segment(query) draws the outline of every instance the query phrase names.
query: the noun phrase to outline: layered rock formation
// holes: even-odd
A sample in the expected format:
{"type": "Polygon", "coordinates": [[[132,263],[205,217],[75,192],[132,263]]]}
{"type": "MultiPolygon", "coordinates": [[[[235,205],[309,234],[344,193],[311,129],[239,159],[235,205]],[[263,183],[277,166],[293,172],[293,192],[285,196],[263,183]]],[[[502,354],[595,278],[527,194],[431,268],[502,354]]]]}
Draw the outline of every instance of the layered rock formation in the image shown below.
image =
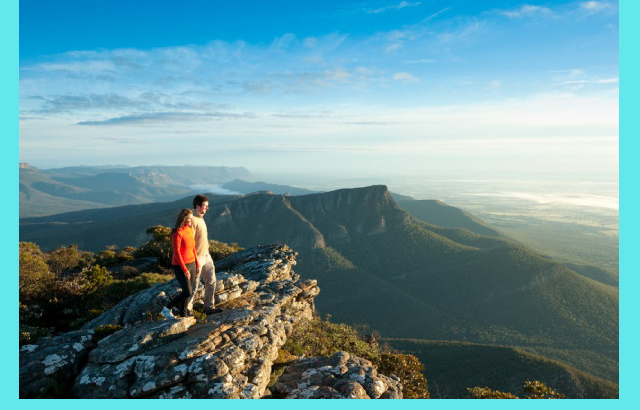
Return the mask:
{"type": "MultiPolygon", "coordinates": [[[[157,319],[161,308],[180,291],[175,280],[157,285],[127,298],[80,330],[44,340],[37,345],[23,346],[20,352],[20,397],[36,397],[54,389],[71,389],[69,396],[80,398],[259,398],[271,395],[267,387],[278,350],[286,341],[296,321],[312,317],[315,297],[320,291],[315,280],[303,280],[291,269],[295,264],[295,254],[288,246],[274,245],[249,249],[233,255],[218,263],[216,302],[234,301],[221,313],[208,315],[204,323],[196,323],[196,318],[157,319]],[[97,342],[94,328],[106,325],[119,325],[124,327],[97,342]]],[[[401,397],[401,387],[397,381],[372,373],[370,364],[344,354],[338,357],[320,358],[313,364],[326,371],[324,361],[336,362],[332,377],[327,378],[327,389],[322,390],[322,380],[315,379],[312,387],[306,379],[313,371],[300,376],[300,385],[296,384],[291,370],[285,378],[289,390],[303,389],[288,397],[329,397],[310,391],[336,391],[335,397],[401,397]],[[346,376],[345,383],[336,385],[336,380],[346,376]]],[[[291,369],[301,368],[298,362],[291,369]]]]}
{"type": "Polygon", "coordinates": [[[378,373],[370,361],[350,355],[346,352],[338,352],[329,357],[319,357],[298,359],[286,365],[283,373],[272,387],[272,391],[275,396],[291,399],[316,399],[320,398],[331,399],[402,399],[402,387],[397,376],[388,377],[378,373]]]}

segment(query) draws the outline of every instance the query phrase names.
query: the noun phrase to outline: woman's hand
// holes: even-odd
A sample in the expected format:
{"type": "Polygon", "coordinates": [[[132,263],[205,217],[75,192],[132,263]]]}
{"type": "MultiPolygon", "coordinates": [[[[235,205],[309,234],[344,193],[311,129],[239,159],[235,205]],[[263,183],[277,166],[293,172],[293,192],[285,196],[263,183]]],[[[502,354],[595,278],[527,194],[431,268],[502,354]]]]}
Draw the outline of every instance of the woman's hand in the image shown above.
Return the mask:
{"type": "Polygon", "coordinates": [[[187,272],[184,272],[186,279],[188,280],[190,279],[190,275],[189,271],[185,271],[187,272]]]}

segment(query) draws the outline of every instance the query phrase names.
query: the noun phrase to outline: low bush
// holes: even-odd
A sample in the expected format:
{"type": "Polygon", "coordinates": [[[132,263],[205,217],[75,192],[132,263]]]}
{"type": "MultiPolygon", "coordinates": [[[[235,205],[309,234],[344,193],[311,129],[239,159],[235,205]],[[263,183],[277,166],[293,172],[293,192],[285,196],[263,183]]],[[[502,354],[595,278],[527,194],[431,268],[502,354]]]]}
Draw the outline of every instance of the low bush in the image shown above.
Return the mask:
{"type": "Polygon", "coordinates": [[[493,390],[488,387],[480,387],[468,388],[469,394],[469,398],[476,399],[556,399],[566,399],[565,395],[554,390],[548,387],[543,383],[539,381],[525,381],[524,386],[524,394],[522,398],[508,392],[502,392],[497,390],[493,390]]]}
{"type": "Polygon", "coordinates": [[[222,259],[234,253],[244,249],[236,243],[228,244],[221,242],[213,240],[209,240],[209,251],[214,262],[222,259]]]}

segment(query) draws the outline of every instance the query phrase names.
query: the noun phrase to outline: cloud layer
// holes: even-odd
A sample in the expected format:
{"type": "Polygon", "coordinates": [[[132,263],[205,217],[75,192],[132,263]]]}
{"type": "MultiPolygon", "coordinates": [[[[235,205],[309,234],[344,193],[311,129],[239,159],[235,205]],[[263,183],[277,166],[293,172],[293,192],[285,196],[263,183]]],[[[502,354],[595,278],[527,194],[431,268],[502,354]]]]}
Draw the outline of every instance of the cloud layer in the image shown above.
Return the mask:
{"type": "MultiPolygon", "coordinates": [[[[62,151],[76,163],[141,163],[209,163],[213,158],[225,165],[287,166],[323,169],[330,152],[343,168],[377,168],[387,154],[389,170],[439,154],[480,164],[479,152],[493,159],[495,151],[511,157],[524,148],[555,158],[544,146],[554,146],[554,139],[570,140],[585,155],[596,155],[597,150],[610,154],[607,169],[617,169],[617,150],[602,151],[603,143],[617,148],[618,120],[617,34],[610,31],[617,18],[617,3],[596,1],[468,10],[426,2],[379,2],[368,8],[339,9],[349,20],[369,22],[374,29],[349,31],[349,25],[322,32],[282,32],[278,37],[255,41],[208,38],[197,44],[163,47],[74,50],[35,59],[20,66],[20,160],[55,167],[62,151]],[[186,140],[202,147],[195,153],[183,145],[186,140]],[[290,153],[298,153],[296,160],[282,161],[290,153]],[[515,148],[504,151],[505,143],[515,148]],[[125,144],[131,151],[120,150],[125,144]]],[[[518,165],[505,156],[505,164],[518,165]]],[[[447,163],[437,158],[433,164],[447,163]]]]}

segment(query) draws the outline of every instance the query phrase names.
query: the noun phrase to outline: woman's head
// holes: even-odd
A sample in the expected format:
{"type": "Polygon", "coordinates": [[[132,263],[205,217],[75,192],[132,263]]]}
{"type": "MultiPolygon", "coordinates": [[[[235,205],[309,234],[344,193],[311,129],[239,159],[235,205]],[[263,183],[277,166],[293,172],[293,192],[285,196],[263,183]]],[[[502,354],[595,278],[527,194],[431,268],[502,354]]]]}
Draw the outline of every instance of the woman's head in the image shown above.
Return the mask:
{"type": "Polygon", "coordinates": [[[181,227],[186,225],[190,226],[192,217],[193,214],[191,209],[186,208],[181,210],[178,216],[175,226],[172,231],[172,233],[177,231],[181,227]]]}

